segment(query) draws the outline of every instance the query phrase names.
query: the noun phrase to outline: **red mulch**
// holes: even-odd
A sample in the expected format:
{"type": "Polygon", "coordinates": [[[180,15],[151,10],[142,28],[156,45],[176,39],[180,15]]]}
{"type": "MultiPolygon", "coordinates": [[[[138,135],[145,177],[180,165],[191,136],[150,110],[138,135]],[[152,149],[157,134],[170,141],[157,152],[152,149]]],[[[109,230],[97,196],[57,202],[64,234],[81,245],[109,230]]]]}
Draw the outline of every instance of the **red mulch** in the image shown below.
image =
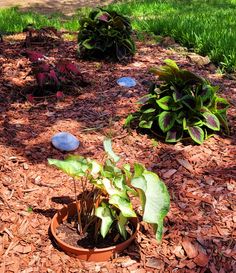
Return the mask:
{"type": "Polygon", "coordinates": [[[86,80],[90,81],[91,85],[70,93],[70,89],[62,90],[67,94],[64,100],[46,99],[34,104],[27,102],[21,95],[27,85],[33,85],[30,63],[21,53],[23,49],[22,41],[6,41],[0,47],[0,141],[0,272],[57,272],[121,272],[125,273],[164,272],[200,272],[223,273],[236,272],[236,245],[234,240],[236,236],[235,228],[236,224],[235,199],[236,153],[236,132],[235,128],[236,118],[236,83],[219,75],[210,67],[199,68],[187,60],[186,56],[153,43],[137,43],[137,53],[132,62],[127,65],[80,61],[76,58],[77,50],[76,42],[64,42],[58,47],[44,50],[49,57],[56,58],[63,57],[77,62],[86,80]],[[87,263],[68,256],[56,248],[49,238],[48,229],[52,215],[65,204],[73,200],[73,189],[70,178],[61,172],[48,166],[47,158],[62,158],[66,155],[51,147],[50,138],[59,131],[68,131],[79,138],[81,145],[75,153],[102,160],[104,155],[102,144],[104,136],[112,137],[115,152],[123,157],[123,161],[131,163],[138,161],[159,174],[167,184],[171,197],[171,209],[165,221],[165,233],[162,243],[158,246],[148,226],[143,223],[135,243],[113,260],[105,263],[87,263]],[[139,98],[147,92],[147,88],[143,83],[155,78],[147,72],[149,67],[161,65],[166,58],[172,58],[182,67],[190,69],[209,79],[220,86],[220,93],[230,101],[232,105],[228,112],[231,135],[227,137],[222,135],[213,137],[200,146],[192,145],[156,143],[150,137],[122,129],[126,115],[139,107],[135,104],[139,98]],[[137,85],[130,90],[118,86],[115,81],[121,76],[132,76],[138,81],[137,85]]]}

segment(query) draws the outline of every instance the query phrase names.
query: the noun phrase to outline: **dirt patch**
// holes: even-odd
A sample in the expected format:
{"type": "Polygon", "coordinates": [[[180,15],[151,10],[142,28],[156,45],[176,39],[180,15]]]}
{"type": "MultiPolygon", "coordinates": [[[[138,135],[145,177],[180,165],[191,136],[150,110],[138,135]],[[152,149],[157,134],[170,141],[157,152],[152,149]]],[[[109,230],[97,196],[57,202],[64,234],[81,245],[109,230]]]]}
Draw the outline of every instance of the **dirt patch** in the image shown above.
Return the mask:
{"type": "Polygon", "coordinates": [[[30,103],[20,96],[21,90],[33,82],[30,63],[22,54],[22,41],[10,41],[0,45],[0,65],[1,69],[0,84],[0,137],[1,141],[0,148],[0,272],[135,272],[139,273],[150,272],[222,272],[234,272],[235,268],[235,193],[236,115],[236,81],[226,79],[205,67],[200,69],[183,55],[154,43],[137,43],[137,53],[132,62],[126,65],[101,62],[83,61],[77,59],[77,45],[75,41],[61,43],[59,47],[44,50],[49,58],[63,58],[77,63],[85,79],[89,80],[92,85],[79,89],[77,95],[68,91],[64,100],[59,102],[55,99],[43,100],[35,104],[30,103]],[[142,223],[136,241],[118,257],[108,262],[99,264],[82,262],[61,252],[52,243],[48,234],[48,228],[54,212],[73,199],[73,187],[67,175],[47,165],[47,158],[62,158],[66,155],[54,149],[50,143],[51,136],[60,131],[67,131],[73,134],[81,141],[81,145],[75,153],[102,161],[104,154],[102,144],[104,137],[112,137],[114,151],[122,157],[123,163],[139,162],[160,175],[167,184],[171,198],[171,208],[165,221],[164,237],[161,244],[157,244],[149,226],[142,223]],[[185,146],[180,143],[172,145],[153,140],[147,136],[123,129],[124,119],[139,106],[135,103],[147,92],[146,82],[156,79],[147,71],[150,67],[162,65],[165,58],[172,58],[182,67],[198,73],[220,86],[220,94],[229,99],[231,106],[228,113],[231,135],[227,137],[222,135],[213,137],[200,146],[190,144],[185,146]],[[137,84],[134,88],[126,89],[117,85],[116,80],[124,75],[136,78],[137,84]]]}
{"type": "Polygon", "coordinates": [[[16,6],[20,7],[20,9],[24,11],[29,10],[36,11],[40,13],[45,14],[55,13],[59,12],[66,15],[71,15],[75,13],[77,9],[81,8],[82,7],[90,7],[105,6],[111,3],[117,1],[111,0],[88,0],[90,1],[81,0],[77,1],[67,0],[62,1],[58,0],[50,1],[52,0],[36,0],[28,1],[20,0],[16,1],[12,0],[4,0],[3,3],[0,3],[0,8],[11,7],[16,6]]]}

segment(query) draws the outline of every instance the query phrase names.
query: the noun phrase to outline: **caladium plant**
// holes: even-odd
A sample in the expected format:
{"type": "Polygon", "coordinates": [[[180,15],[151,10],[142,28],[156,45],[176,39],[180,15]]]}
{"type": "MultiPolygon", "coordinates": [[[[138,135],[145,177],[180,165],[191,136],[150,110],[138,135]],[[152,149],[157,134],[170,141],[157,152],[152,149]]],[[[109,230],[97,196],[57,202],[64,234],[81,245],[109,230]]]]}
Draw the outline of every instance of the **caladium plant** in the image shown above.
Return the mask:
{"type": "Polygon", "coordinates": [[[96,59],[101,59],[122,60],[135,54],[135,44],[131,36],[132,32],[132,28],[129,19],[121,15],[114,11],[109,11],[102,9],[98,9],[91,11],[88,17],[80,19],[80,28],[78,36],[79,56],[83,58],[96,59]]]}
{"type": "Polygon", "coordinates": [[[80,156],[69,156],[64,160],[48,159],[49,164],[56,166],[74,178],[74,185],[76,202],[78,202],[76,192],[76,179],[82,180],[81,184],[83,192],[80,194],[81,198],[80,202],[84,202],[89,198],[93,200],[93,206],[88,207],[82,205],[78,211],[78,229],[80,233],[85,233],[91,224],[97,226],[98,233],[95,235],[95,239],[100,234],[104,239],[113,226],[117,228],[117,233],[125,239],[127,236],[127,225],[130,217],[137,217],[132,205],[130,197],[132,195],[140,197],[143,213],[143,221],[153,224],[156,234],[157,241],[160,241],[163,233],[163,220],[169,210],[170,200],[167,188],[157,174],[147,170],[145,167],[138,163],[134,164],[134,171],[132,172],[129,164],[125,164],[121,167],[117,167],[117,162],[121,159],[113,152],[110,138],[104,141],[104,148],[108,157],[104,164],[99,163],[94,160],[80,156]],[[89,185],[92,185],[92,190],[88,191],[89,185]]]}
{"type": "Polygon", "coordinates": [[[184,138],[189,137],[198,144],[202,144],[204,140],[211,136],[215,132],[220,131],[222,126],[228,134],[229,131],[226,114],[229,104],[226,99],[222,98],[217,95],[218,87],[211,85],[209,81],[185,69],[180,69],[174,61],[169,59],[164,61],[166,65],[150,71],[159,76],[160,83],[155,83],[151,85],[149,92],[142,100],[143,104],[137,112],[128,116],[126,120],[126,125],[135,124],[140,128],[149,130],[155,134],[165,137],[165,142],[178,142],[184,138]]]}

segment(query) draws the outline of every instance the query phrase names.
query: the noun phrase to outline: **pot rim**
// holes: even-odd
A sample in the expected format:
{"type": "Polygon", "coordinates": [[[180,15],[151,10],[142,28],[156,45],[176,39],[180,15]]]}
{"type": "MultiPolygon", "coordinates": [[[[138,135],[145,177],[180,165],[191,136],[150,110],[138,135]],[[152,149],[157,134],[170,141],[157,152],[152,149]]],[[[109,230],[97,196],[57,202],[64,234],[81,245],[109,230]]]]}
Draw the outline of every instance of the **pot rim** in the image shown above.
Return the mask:
{"type": "Polygon", "coordinates": [[[59,242],[57,243],[64,245],[64,246],[73,250],[76,251],[80,250],[86,253],[92,253],[90,252],[96,253],[108,251],[113,250],[117,248],[120,248],[123,244],[127,244],[132,241],[133,241],[136,236],[139,229],[139,224],[138,217],[129,218],[129,219],[134,226],[134,231],[132,235],[126,240],[120,243],[113,246],[102,248],[91,248],[75,247],[66,243],[66,242],[60,239],[56,234],[55,230],[53,226],[53,222],[56,221],[57,215],[58,217],[58,212],[65,208],[68,210],[69,206],[75,204],[75,202],[73,202],[69,204],[58,210],[58,211],[53,217],[50,224],[50,230],[52,234],[52,235],[56,241],[56,243],[59,242]]]}

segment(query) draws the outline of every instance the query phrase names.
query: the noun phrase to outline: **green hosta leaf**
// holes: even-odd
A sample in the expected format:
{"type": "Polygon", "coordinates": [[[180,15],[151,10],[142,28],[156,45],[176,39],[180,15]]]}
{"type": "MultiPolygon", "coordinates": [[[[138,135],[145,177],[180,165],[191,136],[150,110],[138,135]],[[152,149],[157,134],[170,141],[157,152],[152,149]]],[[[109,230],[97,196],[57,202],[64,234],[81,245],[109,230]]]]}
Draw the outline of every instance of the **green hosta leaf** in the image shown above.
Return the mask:
{"type": "Polygon", "coordinates": [[[175,114],[170,112],[165,111],[161,113],[158,118],[158,122],[160,129],[164,132],[166,132],[170,130],[173,126],[175,122],[176,115],[175,114]]]}
{"type": "Polygon", "coordinates": [[[189,134],[194,141],[199,144],[202,144],[204,140],[204,132],[200,127],[196,126],[191,126],[193,127],[188,127],[188,130],[189,134]]]}
{"type": "Polygon", "coordinates": [[[117,227],[119,231],[119,232],[125,240],[127,237],[127,232],[125,227],[128,221],[126,217],[120,212],[119,216],[118,217],[117,227]]]}
{"type": "Polygon", "coordinates": [[[214,93],[213,88],[211,85],[204,85],[200,91],[198,92],[198,96],[200,96],[201,97],[203,102],[204,102],[211,98],[213,93],[214,93]]]}
{"type": "Polygon", "coordinates": [[[136,53],[135,52],[135,45],[133,41],[134,40],[129,39],[125,39],[123,42],[125,46],[126,45],[128,49],[129,49],[132,54],[136,53]]]}
{"type": "Polygon", "coordinates": [[[225,98],[216,97],[215,101],[216,105],[216,109],[218,110],[222,109],[226,109],[229,108],[230,104],[228,102],[225,98]]]}
{"type": "Polygon", "coordinates": [[[173,129],[169,131],[168,130],[165,141],[168,142],[173,143],[177,142],[181,140],[183,135],[183,130],[181,129],[173,129]]]}
{"type": "Polygon", "coordinates": [[[166,65],[170,67],[174,70],[179,71],[179,68],[175,61],[174,61],[170,59],[165,59],[164,62],[166,65]]]}
{"type": "Polygon", "coordinates": [[[216,114],[215,112],[215,114],[219,120],[221,124],[225,129],[227,134],[229,134],[229,129],[227,119],[225,114],[222,114],[217,112],[216,114]]]}
{"type": "Polygon", "coordinates": [[[141,128],[145,128],[150,129],[152,127],[153,121],[151,120],[149,121],[143,120],[139,122],[139,127],[141,128]]]}
{"type": "Polygon", "coordinates": [[[131,123],[135,118],[132,114],[129,114],[125,121],[125,122],[124,126],[127,127],[129,127],[131,123]]]}
{"type": "Polygon", "coordinates": [[[121,196],[115,194],[115,195],[110,196],[109,201],[109,203],[113,205],[119,209],[125,217],[136,217],[136,215],[132,207],[132,205],[129,200],[126,199],[121,197],[121,196]]]}
{"type": "Polygon", "coordinates": [[[219,131],[220,129],[220,123],[217,117],[213,114],[209,112],[205,112],[204,114],[203,112],[203,115],[205,119],[205,125],[209,128],[215,131],[219,131]]]}
{"type": "Polygon", "coordinates": [[[94,48],[94,47],[91,43],[92,39],[87,39],[83,41],[82,46],[87,49],[90,50],[94,48]]]}
{"type": "Polygon", "coordinates": [[[172,95],[175,102],[177,102],[181,101],[182,96],[183,96],[179,91],[175,90],[174,92],[173,90],[173,95],[172,95]]]}
{"type": "Polygon", "coordinates": [[[85,175],[87,170],[89,169],[89,164],[85,158],[77,156],[70,156],[64,160],[50,159],[48,159],[48,163],[57,167],[69,175],[73,177],[80,177],[85,175]]]}
{"type": "Polygon", "coordinates": [[[101,206],[99,206],[95,211],[95,215],[101,219],[102,220],[101,227],[100,231],[103,238],[105,238],[113,222],[113,218],[111,212],[111,211],[108,205],[103,202],[102,201],[101,206]]]}
{"type": "Polygon", "coordinates": [[[111,139],[105,139],[103,143],[105,152],[106,152],[111,159],[113,159],[114,162],[118,162],[120,158],[120,157],[115,154],[112,149],[112,144],[111,139]]]}
{"type": "Polygon", "coordinates": [[[156,101],[160,108],[164,110],[171,110],[172,107],[171,107],[174,103],[173,98],[170,96],[166,96],[158,100],[156,100],[156,101]]]}
{"type": "Polygon", "coordinates": [[[149,108],[145,110],[144,109],[143,114],[147,114],[152,113],[156,111],[157,110],[153,108],[149,108]]]}
{"type": "MultiPolygon", "coordinates": [[[[140,197],[144,201],[143,206],[144,213],[143,214],[143,220],[148,223],[157,224],[156,238],[159,242],[161,240],[163,231],[163,219],[167,214],[169,210],[170,203],[170,199],[168,191],[165,185],[155,173],[144,170],[142,174],[133,178],[131,182],[133,187],[139,189],[140,197]]],[[[139,172],[143,169],[139,168],[139,172]]]]}

